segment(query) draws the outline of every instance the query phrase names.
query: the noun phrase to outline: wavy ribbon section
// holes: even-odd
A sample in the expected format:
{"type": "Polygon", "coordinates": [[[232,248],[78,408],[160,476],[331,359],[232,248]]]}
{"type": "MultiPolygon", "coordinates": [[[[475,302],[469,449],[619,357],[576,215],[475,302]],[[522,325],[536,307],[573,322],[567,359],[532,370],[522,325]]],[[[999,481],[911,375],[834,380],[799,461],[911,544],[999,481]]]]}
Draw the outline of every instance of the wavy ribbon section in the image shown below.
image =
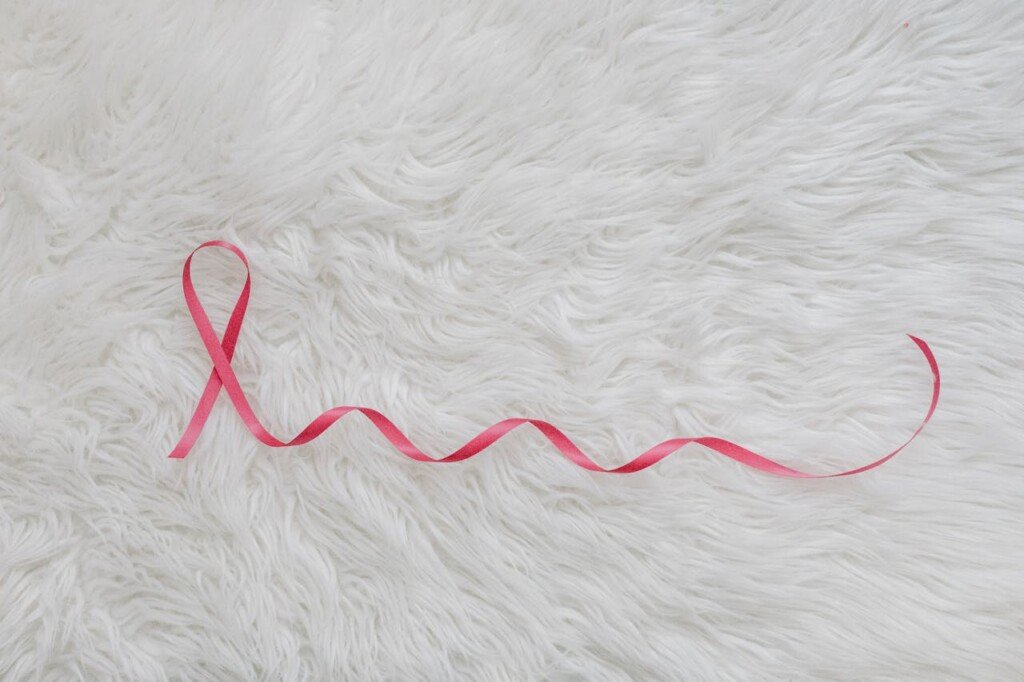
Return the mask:
{"type": "Polygon", "coordinates": [[[869,463],[850,470],[825,474],[807,473],[781,464],[725,439],[705,436],[670,439],[658,444],[621,466],[607,469],[596,463],[555,426],[543,420],[520,418],[505,419],[484,430],[449,455],[439,458],[429,456],[410,441],[393,422],[377,410],[358,406],[342,406],[331,408],[316,418],[290,441],[283,441],[270,434],[257,417],[243,391],[230,364],[250,297],[251,278],[248,260],[238,247],[225,241],[215,240],[200,245],[189,255],[184,264],[182,279],[185,300],[198,331],[214,365],[204,391],[180,440],[170,454],[171,458],[184,458],[192,448],[209,416],[220,390],[224,388],[245,424],[258,440],[271,447],[287,447],[305,444],[316,438],[337,421],[351,412],[361,413],[403,454],[415,461],[441,463],[458,462],[478,454],[517,427],[528,424],[537,429],[570,461],[587,470],[610,473],[632,473],[648,468],[689,443],[696,443],[754,469],[781,476],[795,478],[827,478],[853,475],[873,469],[885,463],[909,445],[923,429],[935,412],[940,393],[940,371],[932,351],[924,340],[908,335],[924,355],[932,372],[933,384],[930,405],[920,425],[904,443],[887,454],[869,463]],[[240,259],[246,267],[246,280],[229,319],[223,338],[218,338],[193,286],[191,275],[191,261],[197,252],[210,246],[227,249],[240,259]]]}

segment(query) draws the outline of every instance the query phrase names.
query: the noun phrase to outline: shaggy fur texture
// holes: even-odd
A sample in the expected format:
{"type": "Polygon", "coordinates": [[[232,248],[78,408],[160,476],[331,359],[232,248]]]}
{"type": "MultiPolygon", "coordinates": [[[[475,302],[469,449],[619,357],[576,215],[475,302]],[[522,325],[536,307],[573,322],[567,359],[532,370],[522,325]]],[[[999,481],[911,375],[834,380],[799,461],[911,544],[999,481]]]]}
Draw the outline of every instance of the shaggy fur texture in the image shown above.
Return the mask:
{"type": "MultiPolygon", "coordinates": [[[[810,3],[534,2],[6,2],[0,10],[0,679],[514,679],[1019,678],[1024,675],[1022,441],[1024,226],[1024,4],[1017,2],[810,3]],[[538,416],[556,422],[605,465],[619,462],[669,435],[723,435],[791,464],[821,471],[862,463],[905,438],[926,407],[929,373],[905,331],[931,341],[945,375],[938,417],[917,443],[882,469],[849,480],[791,481],[754,473],[694,446],[635,477],[593,476],[563,461],[539,435],[521,431],[469,464],[431,467],[405,460],[359,417],[350,417],[309,447],[274,452],[255,442],[223,397],[195,451],[184,463],[166,460],[211,367],[181,301],[180,264],[190,248],[211,237],[237,241],[254,261],[254,297],[234,365],[262,416],[284,437],[328,405],[354,403],[380,407],[422,445],[439,454],[504,416],[538,416]]],[[[241,283],[239,266],[223,254],[201,254],[195,279],[220,328],[241,283]]]]}

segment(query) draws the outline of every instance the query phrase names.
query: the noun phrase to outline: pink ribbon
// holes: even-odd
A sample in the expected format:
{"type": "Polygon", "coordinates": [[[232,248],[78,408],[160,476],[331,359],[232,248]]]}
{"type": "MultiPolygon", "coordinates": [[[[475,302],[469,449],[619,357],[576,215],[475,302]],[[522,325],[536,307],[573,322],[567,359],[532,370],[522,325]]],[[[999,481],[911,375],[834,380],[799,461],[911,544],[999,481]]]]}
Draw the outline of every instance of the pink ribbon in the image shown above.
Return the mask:
{"type": "Polygon", "coordinates": [[[268,432],[254,412],[230,364],[250,296],[251,280],[248,262],[243,252],[232,243],[216,240],[199,245],[184,262],[182,281],[185,299],[193,320],[214,365],[204,391],[180,440],[170,454],[170,458],[184,458],[192,448],[209,416],[222,385],[244,422],[258,440],[272,447],[287,447],[305,444],[319,436],[335,422],[351,412],[361,412],[403,455],[420,462],[458,462],[476,455],[519,426],[529,424],[541,433],[569,460],[587,470],[611,473],[631,473],[646,469],[687,444],[696,443],[749,467],[769,473],[792,478],[825,478],[853,475],[876,468],[891,459],[914,440],[933,416],[940,396],[940,372],[932,351],[924,340],[908,335],[924,355],[932,372],[933,384],[930,404],[923,420],[906,442],[882,457],[857,468],[830,474],[811,474],[785,466],[725,439],[705,436],[670,439],[658,444],[621,466],[606,470],[583,452],[558,428],[543,420],[520,418],[505,419],[484,430],[458,449],[443,458],[433,458],[414,445],[386,416],[374,409],[356,406],[342,406],[331,408],[316,418],[290,441],[282,441],[268,432]],[[222,247],[236,255],[246,267],[246,279],[230,317],[222,340],[218,338],[192,284],[191,261],[196,252],[207,247],[222,247]]]}

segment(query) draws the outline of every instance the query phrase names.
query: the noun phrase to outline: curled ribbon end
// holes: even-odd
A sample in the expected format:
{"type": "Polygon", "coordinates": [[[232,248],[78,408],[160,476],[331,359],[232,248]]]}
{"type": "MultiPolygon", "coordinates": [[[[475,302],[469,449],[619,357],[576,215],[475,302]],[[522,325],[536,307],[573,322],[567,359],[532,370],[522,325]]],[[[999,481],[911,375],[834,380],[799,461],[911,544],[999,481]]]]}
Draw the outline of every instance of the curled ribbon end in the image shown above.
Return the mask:
{"type": "Polygon", "coordinates": [[[457,462],[475,456],[520,425],[529,424],[540,432],[568,460],[587,470],[608,473],[632,473],[648,468],[688,444],[697,443],[747,466],[763,472],[791,478],[827,478],[854,475],[880,466],[900,452],[916,438],[934,414],[939,398],[941,381],[938,364],[929,346],[923,339],[907,334],[925,356],[933,376],[933,387],[930,405],[921,423],[906,442],[888,454],[866,465],[839,473],[813,474],[790,468],[725,439],[710,437],[675,438],[659,444],[619,467],[609,469],[597,464],[557,427],[543,420],[516,418],[506,419],[484,430],[461,447],[445,457],[435,458],[425,453],[410,441],[398,427],[379,411],[367,407],[349,406],[334,407],[320,415],[290,441],[281,441],[268,432],[253,411],[230,364],[249,300],[251,280],[248,261],[240,248],[226,241],[214,240],[199,245],[184,261],[182,284],[187,306],[214,367],[190,421],[178,443],[169,455],[169,459],[184,459],[192,448],[208,418],[221,388],[225,390],[246,426],[260,442],[272,447],[297,446],[315,439],[334,423],[350,412],[358,412],[368,419],[401,453],[416,461],[435,463],[457,462]],[[190,264],[196,252],[209,247],[225,248],[241,260],[246,270],[246,278],[222,337],[218,338],[192,284],[190,264]]]}

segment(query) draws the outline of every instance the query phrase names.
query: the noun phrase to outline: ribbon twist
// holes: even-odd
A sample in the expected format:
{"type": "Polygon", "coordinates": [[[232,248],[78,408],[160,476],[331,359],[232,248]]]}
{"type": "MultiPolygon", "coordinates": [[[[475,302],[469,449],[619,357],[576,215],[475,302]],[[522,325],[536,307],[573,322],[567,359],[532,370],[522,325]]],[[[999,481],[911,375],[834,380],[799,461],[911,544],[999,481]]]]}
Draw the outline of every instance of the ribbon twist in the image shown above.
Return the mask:
{"type": "Polygon", "coordinates": [[[597,464],[555,426],[543,420],[522,418],[505,419],[487,428],[449,455],[439,458],[429,456],[412,443],[385,415],[375,409],[357,406],[342,406],[331,408],[313,420],[296,437],[284,442],[268,432],[254,412],[230,364],[250,297],[251,278],[248,260],[238,247],[226,241],[216,240],[201,244],[189,255],[184,264],[182,282],[185,300],[196,327],[214,365],[205,388],[189,423],[179,441],[169,456],[177,459],[184,458],[192,448],[209,416],[221,388],[225,389],[235,408],[248,428],[259,441],[271,447],[287,447],[305,444],[316,438],[334,423],[352,411],[361,413],[405,456],[420,462],[446,463],[462,461],[476,455],[519,426],[529,424],[545,436],[559,452],[572,462],[589,471],[612,473],[631,473],[646,469],[686,445],[696,443],[754,469],[781,476],[795,478],[827,478],[853,475],[873,469],[887,462],[911,443],[923,429],[935,412],[940,393],[940,372],[932,351],[924,340],[908,335],[924,355],[932,372],[933,384],[930,404],[923,420],[906,442],[882,457],[857,468],[830,474],[813,474],[790,468],[725,439],[710,436],[674,438],[658,444],[623,465],[608,469],[597,464]],[[240,259],[246,268],[245,283],[230,316],[223,338],[218,338],[193,286],[191,275],[191,261],[197,252],[210,246],[227,249],[240,259]]]}

